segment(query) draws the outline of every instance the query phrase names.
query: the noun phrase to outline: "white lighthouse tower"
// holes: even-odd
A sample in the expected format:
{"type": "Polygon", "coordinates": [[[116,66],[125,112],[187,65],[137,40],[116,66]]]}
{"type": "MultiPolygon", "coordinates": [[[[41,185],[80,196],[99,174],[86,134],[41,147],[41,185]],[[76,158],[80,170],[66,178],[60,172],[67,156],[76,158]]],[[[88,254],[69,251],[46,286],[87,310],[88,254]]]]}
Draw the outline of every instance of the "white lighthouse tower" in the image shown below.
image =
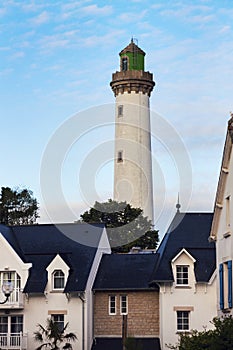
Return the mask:
{"type": "Polygon", "coordinates": [[[155,84],[151,73],[144,70],[144,62],[145,52],[140,49],[132,39],[130,44],[120,52],[120,71],[113,73],[112,80],[110,84],[116,98],[115,133],[114,187],[114,199],[118,201],[126,201],[134,207],[143,209],[143,214],[153,221],[153,195],[152,172],[151,141],[150,114],[150,107],[149,98],[155,84]]]}

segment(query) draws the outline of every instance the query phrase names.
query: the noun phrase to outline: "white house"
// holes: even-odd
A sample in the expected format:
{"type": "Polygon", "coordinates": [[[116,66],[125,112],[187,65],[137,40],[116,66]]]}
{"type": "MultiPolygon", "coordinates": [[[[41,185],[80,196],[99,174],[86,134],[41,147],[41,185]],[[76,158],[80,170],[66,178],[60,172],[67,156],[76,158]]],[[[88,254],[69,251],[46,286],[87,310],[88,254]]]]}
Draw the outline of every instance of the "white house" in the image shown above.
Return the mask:
{"type": "Polygon", "coordinates": [[[4,294],[0,292],[0,349],[6,349],[31,350],[40,345],[34,341],[34,333],[37,329],[38,322],[45,326],[47,318],[52,317],[58,324],[63,325],[69,322],[68,332],[74,332],[78,339],[73,345],[73,350],[86,350],[91,348],[93,337],[93,328],[92,324],[93,314],[92,287],[103,252],[110,253],[110,249],[105,228],[101,225],[75,224],[66,224],[62,225],[35,225],[7,227],[0,224],[0,249],[1,253],[0,266],[0,274],[1,284],[10,283],[15,287],[6,304],[4,294]]]}
{"type": "Polygon", "coordinates": [[[218,293],[217,292],[218,300],[217,307],[219,316],[225,314],[229,314],[233,315],[232,302],[232,271],[233,249],[232,227],[233,221],[233,209],[232,205],[233,191],[233,155],[232,151],[233,133],[233,115],[227,124],[228,125],[220,173],[218,185],[215,202],[213,222],[210,235],[210,239],[216,242],[217,265],[218,271],[217,285],[218,293]]]}
{"type": "Polygon", "coordinates": [[[180,213],[178,210],[166,234],[163,239],[157,252],[160,256],[159,261],[152,278],[153,282],[160,286],[160,336],[161,348],[165,350],[168,344],[177,344],[179,332],[188,332],[193,329],[203,330],[203,327],[211,328],[211,321],[216,315],[216,284],[215,247],[214,243],[210,243],[208,239],[211,227],[212,217],[212,213],[180,213]]]}

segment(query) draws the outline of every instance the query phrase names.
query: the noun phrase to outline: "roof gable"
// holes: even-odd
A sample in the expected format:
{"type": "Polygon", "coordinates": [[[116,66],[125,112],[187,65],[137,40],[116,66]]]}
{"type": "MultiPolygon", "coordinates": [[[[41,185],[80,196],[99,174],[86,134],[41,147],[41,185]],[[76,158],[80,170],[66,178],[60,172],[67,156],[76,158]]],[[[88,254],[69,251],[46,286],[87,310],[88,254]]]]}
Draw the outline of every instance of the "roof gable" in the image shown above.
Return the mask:
{"type": "Polygon", "coordinates": [[[192,262],[195,263],[196,261],[190,253],[184,248],[172,259],[172,261],[170,262],[174,263],[184,254],[188,256],[186,257],[189,257],[192,262]]]}
{"type": "Polygon", "coordinates": [[[211,229],[210,234],[210,238],[211,240],[215,240],[217,239],[217,235],[221,210],[223,207],[223,201],[225,192],[226,184],[227,179],[230,167],[230,162],[233,162],[232,157],[232,152],[233,132],[233,114],[228,122],[228,126],[223,153],[221,168],[218,183],[216,195],[215,199],[214,212],[213,220],[211,229]]]}

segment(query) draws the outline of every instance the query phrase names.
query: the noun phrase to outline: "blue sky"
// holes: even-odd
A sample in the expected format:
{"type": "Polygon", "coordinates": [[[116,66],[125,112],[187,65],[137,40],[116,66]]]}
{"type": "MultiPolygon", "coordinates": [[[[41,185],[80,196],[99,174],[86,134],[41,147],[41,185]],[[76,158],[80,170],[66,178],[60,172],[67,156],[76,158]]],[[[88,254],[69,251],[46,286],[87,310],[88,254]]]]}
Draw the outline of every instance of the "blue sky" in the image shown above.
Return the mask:
{"type": "MultiPolygon", "coordinates": [[[[31,189],[40,202],[41,212],[40,222],[49,222],[51,215],[46,215],[41,190],[41,161],[53,136],[74,115],[79,113],[79,121],[85,123],[85,111],[89,110],[93,117],[94,131],[86,133],[85,137],[73,141],[66,153],[62,165],[62,190],[66,204],[72,208],[72,213],[65,214],[64,203],[60,203],[54,188],[50,195],[50,205],[56,221],[72,221],[91,204],[92,198],[86,199],[79,184],[80,165],[93,149],[105,142],[110,142],[113,151],[114,97],[109,85],[112,73],[119,69],[119,53],[130,41],[132,36],[138,40],[138,44],[146,53],[146,69],[153,73],[156,86],[151,97],[151,108],[172,126],[183,142],[190,159],[192,170],[192,194],[187,211],[211,211],[213,206],[229,112],[233,110],[232,101],[233,72],[232,65],[233,41],[233,6],[231,0],[165,1],[130,0],[126,1],[59,1],[2,0],[0,6],[0,59],[1,159],[0,186],[25,186],[31,189]],[[109,116],[109,125],[102,125],[98,129],[98,106],[107,106],[112,106],[107,112],[109,116]]],[[[153,156],[159,165],[163,186],[163,195],[159,189],[160,185],[154,170],[155,204],[156,209],[159,213],[165,208],[171,218],[174,213],[177,196],[180,188],[175,164],[167,159],[171,156],[160,140],[153,140],[153,156]]],[[[102,200],[112,197],[113,162],[103,160],[95,176],[97,199],[102,200]]],[[[155,224],[162,232],[168,222],[162,219],[155,224]]],[[[156,125],[152,126],[156,134],[156,125]]]]}

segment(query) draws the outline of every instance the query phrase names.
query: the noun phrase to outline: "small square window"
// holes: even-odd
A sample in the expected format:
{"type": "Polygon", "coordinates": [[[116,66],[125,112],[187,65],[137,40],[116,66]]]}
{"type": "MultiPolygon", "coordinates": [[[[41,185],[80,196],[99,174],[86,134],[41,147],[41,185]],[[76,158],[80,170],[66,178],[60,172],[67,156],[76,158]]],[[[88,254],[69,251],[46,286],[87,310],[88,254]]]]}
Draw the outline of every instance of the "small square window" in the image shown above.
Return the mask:
{"type": "Polygon", "coordinates": [[[109,314],[112,315],[116,315],[116,296],[114,295],[110,295],[109,298],[109,314]]]}
{"type": "Polygon", "coordinates": [[[120,305],[121,315],[127,315],[128,313],[128,299],[127,295],[121,295],[120,298],[120,305]]]}
{"type": "Polygon", "coordinates": [[[177,331],[189,331],[189,316],[190,312],[188,311],[177,311],[177,331]]]}
{"type": "Polygon", "coordinates": [[[176,284],[179,285],[188,285],[189,281],[188,276],[188,266],[184,265],[179,265],[177,266],[176,267],[176,284]]]}

